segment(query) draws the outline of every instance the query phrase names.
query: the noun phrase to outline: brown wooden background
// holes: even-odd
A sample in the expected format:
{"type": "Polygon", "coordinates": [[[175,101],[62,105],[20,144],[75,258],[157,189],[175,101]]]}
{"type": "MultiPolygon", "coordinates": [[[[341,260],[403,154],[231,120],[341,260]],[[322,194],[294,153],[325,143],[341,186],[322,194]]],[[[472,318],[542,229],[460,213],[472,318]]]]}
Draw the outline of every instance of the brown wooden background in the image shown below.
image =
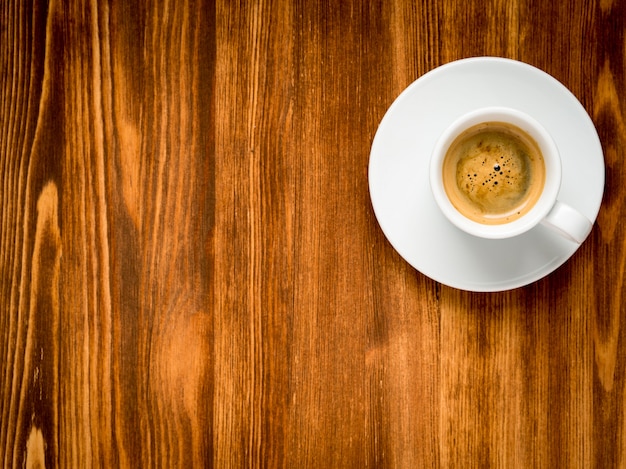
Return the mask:
{"type": "Polygon", "coordinates": [[[626,467],[626,229],[626,69],[626,2],[619,0],[577,1],[486,0],[292,1],[16,1],[0,1],[0,465],[7,467],[223,467],[504,467],[626,467]],[[476,55],[505,56],[538,66],[564,83],[580,100],[597,126],[607,161],[607,183],[601,212],[590,238],[564,266],[540,282],[509,292],[477,295],[441,286],[412,269],[387,243],[373,215],[366,183],[370,144],[386,108],[407,85],[439,64],[476,55]]]}

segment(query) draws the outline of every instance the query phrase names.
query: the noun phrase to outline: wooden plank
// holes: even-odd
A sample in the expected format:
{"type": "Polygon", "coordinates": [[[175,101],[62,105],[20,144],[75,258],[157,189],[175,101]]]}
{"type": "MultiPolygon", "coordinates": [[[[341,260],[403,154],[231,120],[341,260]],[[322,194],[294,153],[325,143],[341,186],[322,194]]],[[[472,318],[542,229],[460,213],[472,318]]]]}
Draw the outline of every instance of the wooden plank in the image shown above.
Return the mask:
{"type": "Polygon", "coordinates": [[[0,465],[6,467],[620,467],[625,463],[623,327],[626,252],[624,171],[625,4],[616,0],[539,2],[529,0],[473,2],[419,0],[310,2],[277,0],[226,1],[70,2],[3,2],[0,13],[0,465]],[[492,54],[524,61],[553,74],[577,96],[594,121],[606,155],[607,177],[603,206],[591,236],[564,266],[536,283],[507,293],[469,293],[440,285],[411,268],[391,247],[377,224],[369,199],[367,174],[371,141],[387,108],[406,86],[434,67],[458,58],[492,54]]]}

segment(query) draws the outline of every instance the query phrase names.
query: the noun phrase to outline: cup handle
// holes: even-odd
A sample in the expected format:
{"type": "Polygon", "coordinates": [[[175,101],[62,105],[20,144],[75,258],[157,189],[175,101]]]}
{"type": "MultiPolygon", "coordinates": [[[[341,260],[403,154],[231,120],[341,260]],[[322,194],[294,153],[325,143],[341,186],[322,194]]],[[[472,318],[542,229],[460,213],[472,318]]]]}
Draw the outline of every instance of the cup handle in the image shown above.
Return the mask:
{"type": "Polygon", "coordinates": [[[592,228],[592,223],[582,214],[570,206],[557,200],[555,205],[545,218],[542,220],[542,224],[555,231],[564,237],[580,245],[589,234],[592,228]]]}

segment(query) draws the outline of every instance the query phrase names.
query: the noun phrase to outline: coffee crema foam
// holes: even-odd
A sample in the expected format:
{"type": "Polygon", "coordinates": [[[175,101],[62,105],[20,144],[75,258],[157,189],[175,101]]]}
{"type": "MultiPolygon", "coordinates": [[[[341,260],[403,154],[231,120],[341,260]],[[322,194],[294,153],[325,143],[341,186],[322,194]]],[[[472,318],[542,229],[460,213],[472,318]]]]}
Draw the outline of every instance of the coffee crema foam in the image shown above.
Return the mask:
{"type": "Polygon", "coordinates": [[[542,193],[545,179],[545,164],[539,147],[533,138],[517,127],[507,123],[497,122],[487,122],[469,128],[456,138],[447,151],[443,165],[443,177],[444,187],[451,202],[459,212],[468,218],[483,224],[501,224],[514,221],[530,211],[542,193]]]}

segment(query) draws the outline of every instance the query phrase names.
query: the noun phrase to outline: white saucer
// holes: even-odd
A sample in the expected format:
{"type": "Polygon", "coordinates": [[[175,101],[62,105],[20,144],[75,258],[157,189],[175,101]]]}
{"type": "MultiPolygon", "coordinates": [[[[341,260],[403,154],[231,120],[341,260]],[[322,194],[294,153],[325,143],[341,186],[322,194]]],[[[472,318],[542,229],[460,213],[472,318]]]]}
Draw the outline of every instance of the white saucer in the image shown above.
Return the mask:
{"type": "Polygon", "coordinates": [[[369,166],[369,188],[375,214],[386,237],[402,257],[417,270],[440,283],[464,290],[490,292],[508,290],[529,284],[551,273],[571,257],[579,246],[540,226],[516,238],[504,240],[485,240],[471,236],[454,227],[440,212],[430,192],[428,172],[430,153],[438,136],[455,118],[477,107],[490,106],[506,106],[519,109],[533,116],[551,132],[561,153],[564,176],[558,199],[576,208],[594,222],[599,211],[604,189],[605,168],[601,144],[593,123],[584,108],[572,93],[558,81],[541,70],[524,63],[502,58],[482,57],[461,60],[444,65],[425,74],[403,91],[390,107],[381,122],[372,145],[369,166]]]}

